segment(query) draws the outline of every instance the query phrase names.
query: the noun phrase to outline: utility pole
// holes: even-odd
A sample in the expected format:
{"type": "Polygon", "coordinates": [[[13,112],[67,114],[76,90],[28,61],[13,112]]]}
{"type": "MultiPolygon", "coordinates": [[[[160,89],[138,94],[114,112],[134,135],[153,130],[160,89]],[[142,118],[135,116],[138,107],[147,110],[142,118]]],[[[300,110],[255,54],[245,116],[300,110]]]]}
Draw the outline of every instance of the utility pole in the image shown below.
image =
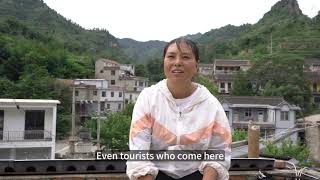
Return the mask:
{"type": "Polygon", "coordinates": [[[72,124],[71,129],[71,137],[69,139],[70,154],[72,154],[72,156],[75,152],[75,139],[76,141],[75,134],[75,84],[73,84],[72,97],[72,111],[71,122],[72,120],[71,126],[72,124]]]}
{"type": "Polygon", "coordinates": [[[100,150],[101,148],[100,143],[100,139],[101,119],[100,115],[101,113],[100,114],[101,107],[101,103],[100,96],[101,98],[100,91],[101,93],[100,89],[97,89],[98,99],[98,104],[97,117],[98,115],[97,120],[97,150],[100,150]]]}

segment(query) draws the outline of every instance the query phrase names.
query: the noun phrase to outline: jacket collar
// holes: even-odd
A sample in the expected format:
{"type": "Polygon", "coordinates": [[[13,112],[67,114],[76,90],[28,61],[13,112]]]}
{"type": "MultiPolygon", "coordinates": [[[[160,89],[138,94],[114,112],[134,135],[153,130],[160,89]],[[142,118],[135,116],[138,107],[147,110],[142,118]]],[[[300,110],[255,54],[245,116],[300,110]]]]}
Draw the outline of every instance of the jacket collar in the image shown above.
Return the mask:
{"type": "MultiPolygon", "coordinates": [[[[211,94],[207,89],[207,88],[200,84],[196,83],[195,84],[200,88],[200,92],[199,90],[195,95],[195,98],[193,98],[193,102],[191,102],[189,106],[185,109],[188,111],[192,110],[192,109],[194,106],[203,102],[209,98],[211,94]]],[[[167,79],[163,79],[163,80],[157,83],[156,86],[161,93],[165,96],[167,100],[171,102],[171,104],[175,105],[175,102],[173,97],[170,91],[167,86],[167,79]]]]}

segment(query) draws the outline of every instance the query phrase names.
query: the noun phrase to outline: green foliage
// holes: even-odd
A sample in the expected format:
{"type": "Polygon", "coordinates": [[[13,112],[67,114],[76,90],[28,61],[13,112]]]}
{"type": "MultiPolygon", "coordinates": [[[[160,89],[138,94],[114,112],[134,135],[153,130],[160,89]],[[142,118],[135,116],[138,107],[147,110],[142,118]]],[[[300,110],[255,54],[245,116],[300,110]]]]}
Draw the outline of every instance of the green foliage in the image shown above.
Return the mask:
{"type": "Polygon", "coordinates": [[[214,82],[208,78],[204,76],[200,75],[197,75],[194,80],[196,80],[194,81],[204,86],[209,90],[212,95],[218,95],[218,90],[214,82]]]}
{"type": "Polygon", "coordinates": [[[127,150],[129,149],[128,145],[130,126],[131,122],[131,118],[127,116],[120,113],[115,113],[108,116],[107,120],[103,121],[102,125],[101,126],[102,129],[101,134],[101,138],[103,139],[102,144],[108,149],[127,150]]]}
{"type": "Polygon", "coordinates": [[[71,115],[69,114],[63,113],[60,111],[58,111],[57,124],[56,131],[57,139],[65,139],[69,137],[69,133],[71,130],[71,115]]]}
{"type": "Polygon", "coordinates": [[[135,74],[136,76],[147,77],[148,73],[147,69],[146,68],[143,64],[139,64],[135,66],[135,74]]]}
{"type": "MultiPolygon", "coordinates": [[[[102,117],[100,118],[101,122],[101,128],[100,132],[101,144],[106,148],[104,149],[121,150],[127,150],[129,149],[128,145],[129,141],[129,135],[131,120],[132,113],[134,105],[133,103],[130,103],[125,106],[125,108],[122,112],[112,113],[108,114],[107,117],[102,117]]],[[[96,138],[97,126],[97,120],[96,119],[92,119],[90,120],[85,122],[84,127],[90,129],[92,137],[96,138]]]]}
{"type": "Polygon", "coordinates": [[[163,60],[161,59],[152,59],[152,60],[148,62],[147,67],[149,80],[151,81],[150,85],[151,84],[154,82],[157,82],[163,79],[164,79],[163,64],[163,60]]]}
{"type": "Polygon", "coordinates": [[[137,63],[141,63],[146,64],[151,60],[156,57],[161,57],[162,55],[162,51],[166,43],[167,42],[159,41],[152,41],[142,42],[136,41],[132,39],[126,38],[122,39],[118,39],[120,46],[124,53],[137,63]]]}
{"type": "Polygon", "coordinates": [[[131,118],[133,111],[134,106],[135,104],[131,102],[129,102],[129,103],[125,105],[125,107],[122,112],[122,114],[131,118]]]}
{"type": "Polygon", "coordinates": [[[232,94],[237,95],[243,95],[270,96],[280,96],[290,103],[300,106],[306,112],[310,106],[310,101],[311,93],[308,85],[304,76],[303,69],[303,61],[300,56],[290,55],[273,55],[271,56],[265,56],[264,59],[255,62],[253,66],[246,72],[241,72],[238,74],[233,87],[232,94]]]}
{"type": "Polygon", "coordinates": [[[303,144],[299,142],[297,144],[293,144],[292,141],[288,140],[285,141],[284,140],[280,146],[278,146],[269,142],[265,143],[266,147],[263,152],[267,155],[283,157],[295,158],[296,159],[300,162],[299,165],[302,166],[311,166],[312,164],[309,159],[310,150],[303,144]]]}
{"type": "Polygon", "coordinates": [[[240,71],[239,72],[236,76],[235,81],[234,79],[234,84],[232,88],[231,94],[233,95],[242,96],[250,96],[254,95],[254,94],[253,90],[252,85],[248,77],[249,76],[246,72],[240,71]]]}
{"type": "Polygon", "coordinates": [[[1,97],[12,98],[16,97],[14,93],[16,88],[15,84],[6,78],[1,77],[0,80],[0,91],[1,97]]]}
{"type": "Polygon", "coordinates": [[[87,30],[70,20],[68,20],[47,6],[43,1],[37,0],[13,0],[8,1],[0,1],[0,22],[10,19],[6,24],[0,27],[0,32],[9,33],[14,35],[21,34],[25,37],[29,37],[33,39],[40,39],[44,40],[53,38],[67,50],[73,53],[84,55],[89,54],[94,55],[107,56],[111,58],[117,57],[126,58],[126,56],[121,52],[116,38],[104,29],[99,29],[87,30]]]}
{"type": "Polygon", "coordinates": [[[233,131],[232,134],[232,142],[243,141],[241,140],[246,140],[248,137],[247,131],[243,129],[237,129],[233,131]]]}

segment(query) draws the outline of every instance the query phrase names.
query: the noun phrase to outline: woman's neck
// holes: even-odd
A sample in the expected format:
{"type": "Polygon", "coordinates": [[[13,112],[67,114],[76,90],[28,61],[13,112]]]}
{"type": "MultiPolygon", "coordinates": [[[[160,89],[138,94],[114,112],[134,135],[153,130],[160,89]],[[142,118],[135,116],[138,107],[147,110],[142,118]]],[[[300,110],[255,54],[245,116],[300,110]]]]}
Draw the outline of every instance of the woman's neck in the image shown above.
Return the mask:
{"type": "Polygon", "coordinates": [[[191,82],[192,81],[183,83],[182,82],[178,83],[172,82],[169,80],[167,80],[167,86],[172,95],[175,99],[182,99],[187,97],[191,95],[196,89],[197,88],[196,85],[191,82]]]}

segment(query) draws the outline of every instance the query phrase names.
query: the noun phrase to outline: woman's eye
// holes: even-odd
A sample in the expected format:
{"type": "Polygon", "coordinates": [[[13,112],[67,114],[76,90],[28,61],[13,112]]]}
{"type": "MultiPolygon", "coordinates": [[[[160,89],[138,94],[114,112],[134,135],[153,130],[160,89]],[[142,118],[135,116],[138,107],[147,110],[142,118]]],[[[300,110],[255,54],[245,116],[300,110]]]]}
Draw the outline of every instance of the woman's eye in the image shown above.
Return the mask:
{"type": "Polygon", "coordinates": [[[183,59],[190,59],[192,57],[187,56],[183,56],[183,59]]]}

